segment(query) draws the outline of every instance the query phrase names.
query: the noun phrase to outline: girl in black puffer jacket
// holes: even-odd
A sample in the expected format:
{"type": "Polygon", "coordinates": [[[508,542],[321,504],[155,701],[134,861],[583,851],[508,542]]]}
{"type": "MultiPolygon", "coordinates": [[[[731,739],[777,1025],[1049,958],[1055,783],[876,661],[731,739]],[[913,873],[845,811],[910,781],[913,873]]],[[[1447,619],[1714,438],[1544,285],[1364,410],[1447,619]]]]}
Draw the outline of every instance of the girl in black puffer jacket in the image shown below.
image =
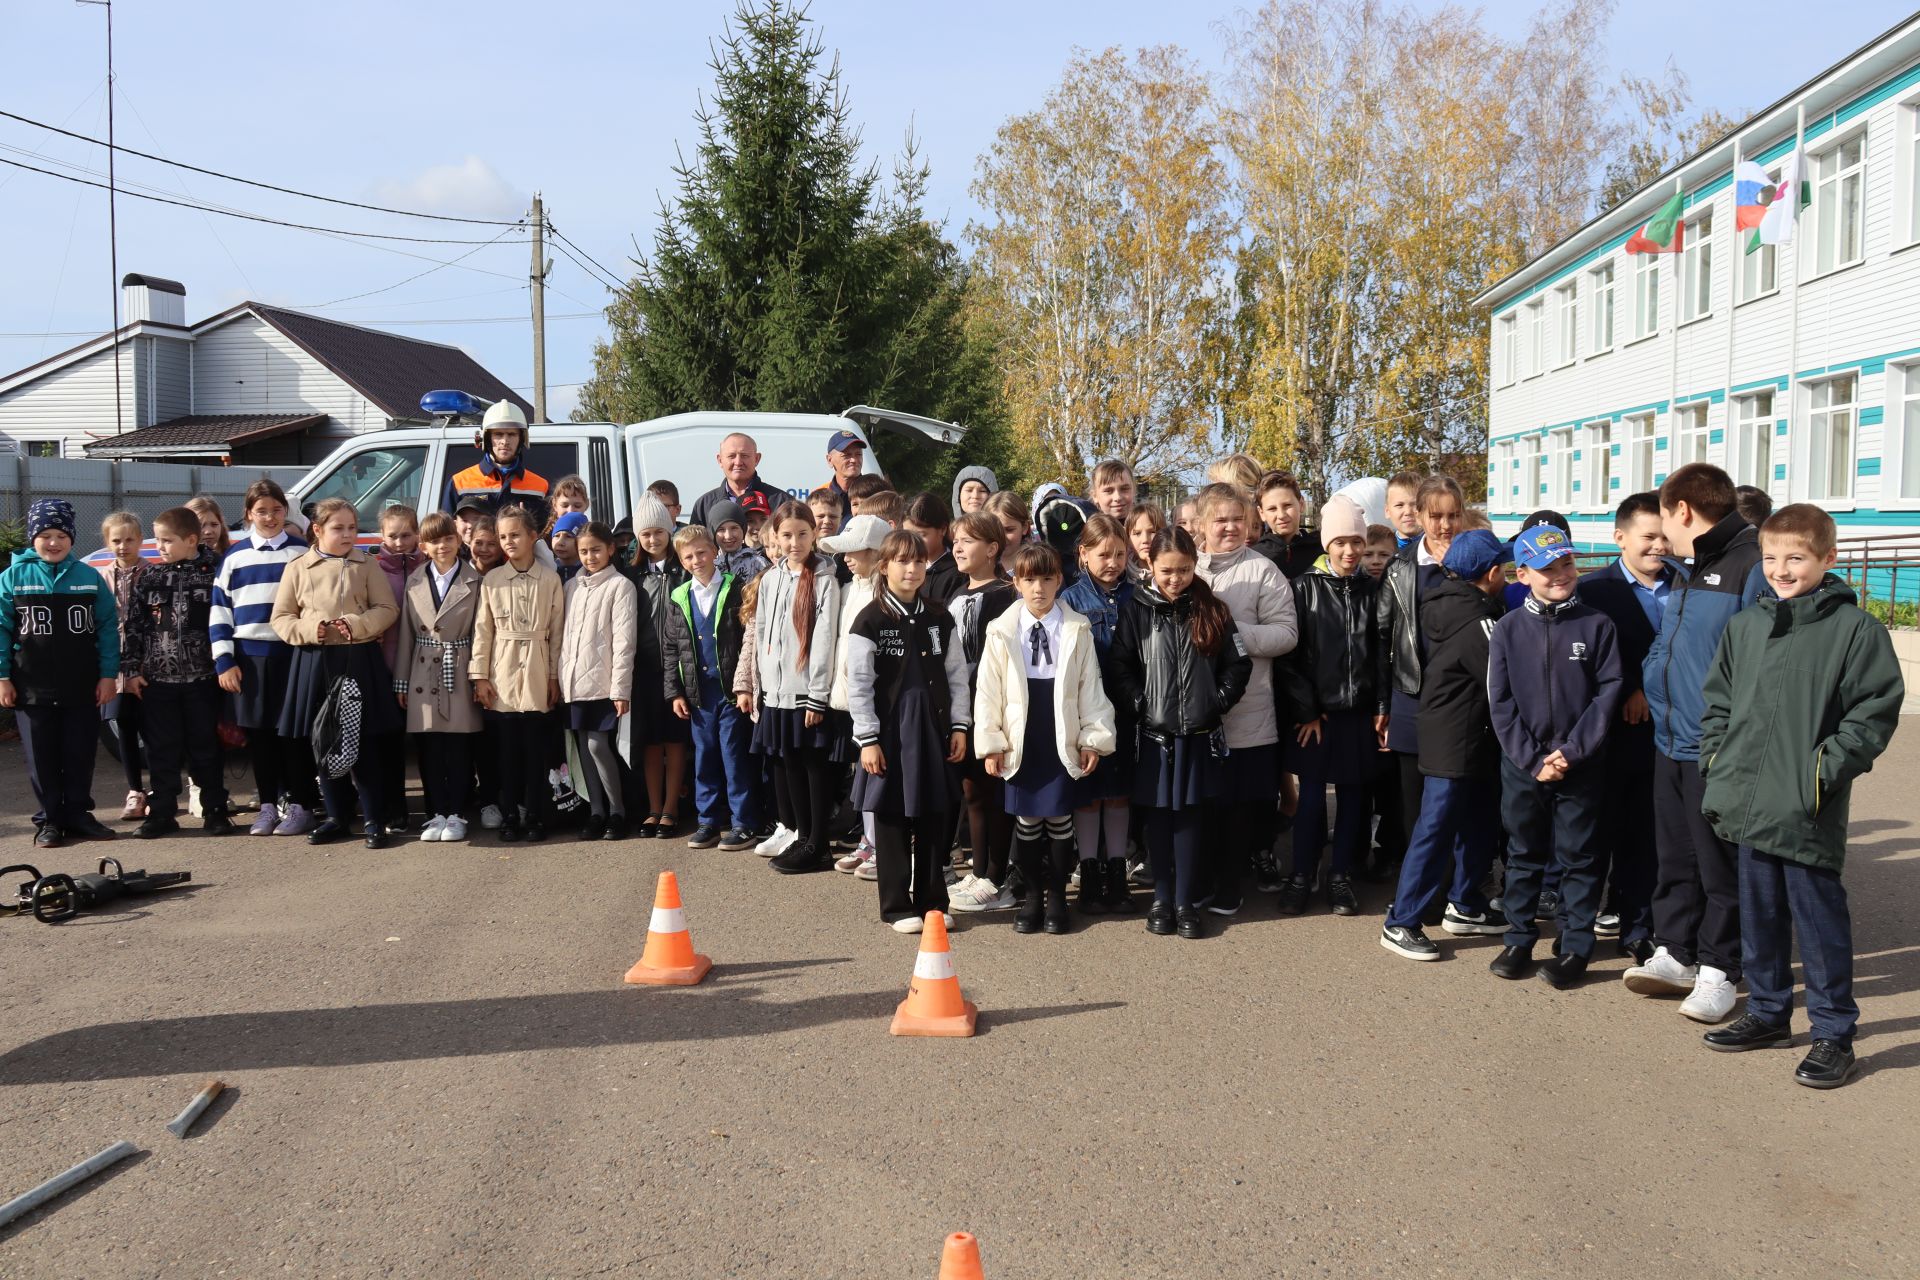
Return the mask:
{"type": "Polygon", "coordinates": [[[1158,532],[1149,549],[1151,576],[1121,612],[1109,662],[1110,695],[1117,708],[1131,708],[1140,737],[1133,800],[1150,811],[1146,831],[1156,890],[1146,923],[1151,933],[1203,937],[1202,917],[1194,901],[1205,806],[1221,800],[1225,747],[1219,731],[1223,717],[1244,694],[1253,664],[1226,608],[1195,574],[1197,552],[1189,534],[1176,526],[1158,532]]]}
{"type": "Polygon", "coordinates": [[[1360,569],[1365,547],[1365,516],[1351,503],[1336,497],[1325,504],[1320,518],[1326,554],[1311,570],[1293,581],[1300,642],[1277,666],[1292,722],[1284,736],[1286,767],[1301,778],[1300,802],[1294,823],[1292,873],[1280,890],[1280,911],[1296,915],[1305,910],[1314,873],[1327,840],[1326,786],[1334,786],[1338,805],[1327,897],[1336,914],[1356,915],[1360,908],[1349,877],[1369,830],[1368,782],[1374,777],[1386,728],[1392,676],[1390,639],[1375,609],[1379,583],[1360,569]]]}

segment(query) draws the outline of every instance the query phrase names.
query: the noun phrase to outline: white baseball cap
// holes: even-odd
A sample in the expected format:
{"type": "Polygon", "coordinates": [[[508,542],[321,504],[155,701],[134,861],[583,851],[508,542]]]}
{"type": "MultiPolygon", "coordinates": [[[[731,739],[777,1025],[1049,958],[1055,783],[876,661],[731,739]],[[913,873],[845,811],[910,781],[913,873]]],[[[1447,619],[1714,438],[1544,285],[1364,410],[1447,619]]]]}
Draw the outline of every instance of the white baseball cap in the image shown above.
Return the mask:
{"type": "Polygon", "coordinates": [[[854,551],[877,551],[892,528],[886,521],[875,515],[861,514],[851,518],[839,534],[820,539],[818,544],[821,549],[832,554],[841,554],[854,551]]]}

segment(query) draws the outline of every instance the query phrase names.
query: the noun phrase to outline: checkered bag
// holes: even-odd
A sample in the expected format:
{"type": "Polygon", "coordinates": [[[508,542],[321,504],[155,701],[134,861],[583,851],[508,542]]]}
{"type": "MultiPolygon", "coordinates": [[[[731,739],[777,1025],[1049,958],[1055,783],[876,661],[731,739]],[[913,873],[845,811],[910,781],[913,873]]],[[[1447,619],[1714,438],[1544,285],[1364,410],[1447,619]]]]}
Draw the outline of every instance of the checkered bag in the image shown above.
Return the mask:
{"type": "Polygon", "coordinates": [[[334,680],[316,715],[312,728],[312,741],[317,764],[324,776],[337,779],[348,775],[357,762],[361,751],[364,696],[358,680],[350,675],[341,675],[334,680]]]}

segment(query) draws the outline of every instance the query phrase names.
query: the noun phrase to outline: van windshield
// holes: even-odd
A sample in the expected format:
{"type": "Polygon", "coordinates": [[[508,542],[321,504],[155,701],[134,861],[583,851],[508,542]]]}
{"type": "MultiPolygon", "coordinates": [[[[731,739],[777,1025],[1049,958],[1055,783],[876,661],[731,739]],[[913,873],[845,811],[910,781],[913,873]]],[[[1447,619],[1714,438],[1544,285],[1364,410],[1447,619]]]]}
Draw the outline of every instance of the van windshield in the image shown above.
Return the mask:
{"type": "Polygon", "coordinates": [[[343,460],[337,469],[318,483],[301,503],[302,514],[309,518],[318,501],[331,498],[344,498],[354,506],[363,527],[369,527],[386,507],[397,504],[412,505],[419,503],[427,450],[425,445],[383,447],[352,454],[343,460]]]}

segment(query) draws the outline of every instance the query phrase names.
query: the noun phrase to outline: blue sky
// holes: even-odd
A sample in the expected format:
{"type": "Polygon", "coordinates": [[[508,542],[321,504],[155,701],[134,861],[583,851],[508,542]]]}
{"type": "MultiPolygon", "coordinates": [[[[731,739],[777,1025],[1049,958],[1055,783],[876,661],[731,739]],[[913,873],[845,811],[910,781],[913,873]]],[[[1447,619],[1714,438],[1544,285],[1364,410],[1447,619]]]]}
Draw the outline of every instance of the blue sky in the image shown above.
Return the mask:
{"type": "MultiPolygon", "coordinates": [[[[258,4],[258,0],[122,0],[114,7],[120,144],[284,186],[387,205],[487,218],[518,216],[538,188],[559,228],[608,268],[623,271],[634,244],[648,245],[661,193],[671,192],[675,145],[692,139],[695,97],[711,82],[707,49],[733,5],[715,0],[599,2],[258,4]]],[[[811,13],[841,60],[853,113],[874,156],[889,158],[912,127],[933,170],[929,206],[958,232],[974,209],[965,189],[999,122],[1040,102],[1074,48],[1179,43],[1208,68],[1220,67],[1229,2],[1168,4],[1165,0],[978,0],[965,6],[814,0],[811,13]]],[[[193,320],[247,298],[305,308],[381,289],[321,313],[357,323],[416,321],[399,331],[464,346],[511,385],[531,383],[530,339],[526,316],[525,244],[496,245],[398,288],[389,287],[473,246],[424,244],[377,247],[122,198],[119,208],[119,267],[183,280],[193,320]]],[[[1895,0],[1849,0],[1830,22],[1808,23],[1805,3],[1692,6],[1624,0],[1593,72],[1655,74],[1670,58],[1690,76],[1697,104],[1744,112],[1763,106],[1908,15],[1895,0]]],[[[111,323],[105,193],[0,166],[0,374],[62,349],[111,323]]],[[[104,137],[103,10],[55,0],[0,0],[8,67],[0,108],[104,137]]],[[[294,199],[124,158],[118,177],[275,217],[337,228],[468,239],[493,229],[393,218],[294,199]]],[[[550,414],[563,418],[589,365],[605,294],[589,274],[558,254],[548,302],[550,414]]],[[[0,157],[35,163],[23,151],[104,170],[103,150],[0,119],[0,157]]],[[[1487,23],[1509,37],[1525,29],[1533,4],[1489,3],[1487,23]]]]}

